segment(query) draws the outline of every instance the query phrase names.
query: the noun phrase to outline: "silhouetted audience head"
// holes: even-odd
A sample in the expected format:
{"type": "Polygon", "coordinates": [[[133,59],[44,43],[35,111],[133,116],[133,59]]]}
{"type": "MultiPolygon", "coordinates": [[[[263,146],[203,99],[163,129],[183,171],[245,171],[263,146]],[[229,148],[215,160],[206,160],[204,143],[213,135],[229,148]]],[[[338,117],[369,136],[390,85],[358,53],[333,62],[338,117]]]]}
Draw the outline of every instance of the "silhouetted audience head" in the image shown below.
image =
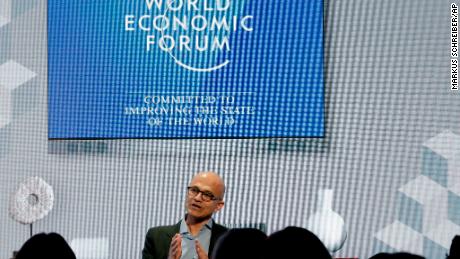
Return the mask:
{"type": "Polygon", "coordinates": [[[401,253],[380,253],[375,255],[368,259],[424,259],[424,257],[417,255],[412,254],[403,252],[399,252],[401,253]]]}
{"type": "Polygon", "coordinates": [[[74,253],[68,244],[62,236],[56,233],[51,233],[47,234],[41,233],[30,238],[21,248],[16,256],[16,259],[52,259],[56,258],[63,259],[77,259],[74,253]]]}
{"type": "Polygon", "coordinates": [[[271,259],[289,258],[310,259],[331,259],[331,256],[326,248],[317,236],[316,236],[311,232],[303,228],[295,227],[288,227],[280,231],[274,233],[268,237],[266,247],[266,258],[271,259]]]}
{"type": "Polygon", "coordinates": [[[447,257],[447,259],[460,259],[460,236],[458,235],[456,236],[455,236],[453,240],[451,245],[449,254],[447,257]]]}
{"type": "Polygon", "coordinates": [[[212,254],[211,259],[259,259],[263,258],[263,252],[265,248],[265,241],[267,237],[265,233],[257,229],[251,229],[231,229],[218,239],[218,240],[212,254]]]}

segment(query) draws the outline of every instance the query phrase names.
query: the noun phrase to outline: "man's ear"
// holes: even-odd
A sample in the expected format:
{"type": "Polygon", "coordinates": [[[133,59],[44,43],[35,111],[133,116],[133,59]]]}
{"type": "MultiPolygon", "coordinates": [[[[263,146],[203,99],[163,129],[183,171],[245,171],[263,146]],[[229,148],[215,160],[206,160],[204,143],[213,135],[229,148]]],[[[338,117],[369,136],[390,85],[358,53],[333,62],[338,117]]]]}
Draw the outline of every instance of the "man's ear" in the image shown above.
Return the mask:
{"type": "Polygon", "coordinates": [[[214,211],[215,212],[217,212],[221,210],[224,206],[224,201],[222,200],[223,201],[218,201],[217,205],[214,211]]]}

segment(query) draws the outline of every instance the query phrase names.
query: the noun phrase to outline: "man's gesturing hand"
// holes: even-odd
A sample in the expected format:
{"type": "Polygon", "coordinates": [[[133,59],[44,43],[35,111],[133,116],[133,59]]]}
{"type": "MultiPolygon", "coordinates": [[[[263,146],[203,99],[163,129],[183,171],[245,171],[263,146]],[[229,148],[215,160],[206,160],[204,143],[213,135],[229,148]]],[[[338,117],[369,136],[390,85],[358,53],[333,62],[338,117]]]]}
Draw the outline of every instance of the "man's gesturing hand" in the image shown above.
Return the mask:
{"type": "Polygon", "coordinates": [[[198,255],[198,259],[208,259],[208,255],[206,253],[204,249],[201,245],[197,239],[195,242],[197,254],[198,255]]]}
{"type": "Polygon", "coordinates": [[[180,259],[182,252],[181,247],[181,243],[182,239],[180,235],[181,234],[176,234],[173,238],[171,242],[168,255],[168,259],[180,259]]]}

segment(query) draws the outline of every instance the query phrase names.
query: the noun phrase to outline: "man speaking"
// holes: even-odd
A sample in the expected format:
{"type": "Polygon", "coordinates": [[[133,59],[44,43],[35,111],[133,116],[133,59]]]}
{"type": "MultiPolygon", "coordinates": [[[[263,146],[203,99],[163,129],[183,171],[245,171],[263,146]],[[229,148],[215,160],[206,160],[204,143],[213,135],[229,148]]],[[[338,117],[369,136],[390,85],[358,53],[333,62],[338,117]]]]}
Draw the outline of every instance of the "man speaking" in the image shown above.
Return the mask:
{"type": "Polygon", "coordinates": [[[202,172],[193,177],[187,189],[187,196],[185,204],[187,213],[183,219],[175,225],[169,226],[163,226],[151,228],[147,233],[144,248],[142,252],[143,259],[208,259],[208,254],[210,255],[216,241],[227,229],[213,221],[212,217],[213,213],[221,210],[224,205],[223,197],[225,192],[225,187],[221,178],[215,172],[202,172]]]}

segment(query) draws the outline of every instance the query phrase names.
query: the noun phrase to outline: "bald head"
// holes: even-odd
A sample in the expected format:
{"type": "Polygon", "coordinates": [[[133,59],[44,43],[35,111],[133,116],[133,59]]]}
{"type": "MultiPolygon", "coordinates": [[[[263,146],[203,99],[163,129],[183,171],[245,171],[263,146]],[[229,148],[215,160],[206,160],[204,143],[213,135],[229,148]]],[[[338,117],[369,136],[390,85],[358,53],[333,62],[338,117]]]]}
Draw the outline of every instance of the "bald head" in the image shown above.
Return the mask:
{"type": "Polygon", "coordinates": [[[225,187],[224,183],[222,179],[217,173],[213,172],[200,172],[192,178],[191,182],[190,182],[189,186],[193,186],[198,182],[202,182],[207,184],[212,190],[211,192],[219,199],[223,199],[225,192],[225,187]]]}
{"type": "Polygon", "coordinates": [[[215,212],[221,210],[224,205],[223,196],[224,196],[225,188],[224,183],[220,176],[213,172],[200,172],[192,178],[191,182],[190,182],[185,205],[187,210],[187,224],[191,224],[191,222],[203,222],[209,220],[215,212]]]}

